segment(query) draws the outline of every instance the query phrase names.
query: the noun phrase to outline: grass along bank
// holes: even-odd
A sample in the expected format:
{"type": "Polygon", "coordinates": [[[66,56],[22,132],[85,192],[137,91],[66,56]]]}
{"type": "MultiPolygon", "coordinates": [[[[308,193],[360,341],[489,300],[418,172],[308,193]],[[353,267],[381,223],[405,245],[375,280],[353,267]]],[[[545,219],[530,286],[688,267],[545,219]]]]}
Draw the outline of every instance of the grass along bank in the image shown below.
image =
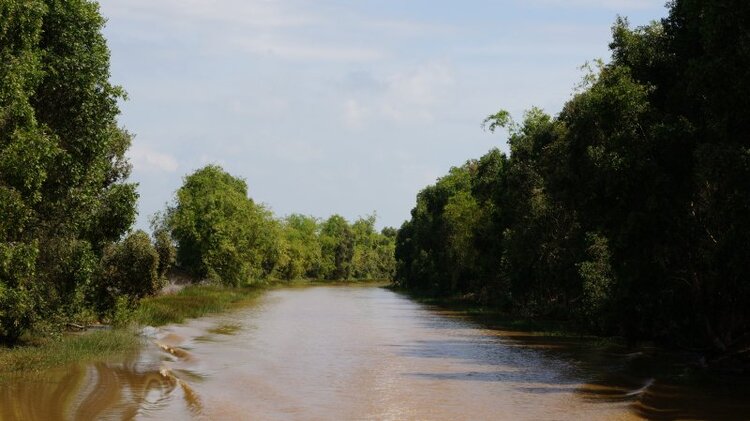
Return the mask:
{"type": "Polygon", "coordinates": [[[132,315],[133,323],[127,327],[108,329],[91,329],[85,332],[66,333],[60,336],[51,336],[40,334],[26,334],[17,346],[10,348],[0,347],[0,382],[17,376],[39,374],[45,370],[74,363],[81,363],[123,356],[138,350],[143,343],[143,338],[139,335],[140,327],[182,323],[186,320],[231,310],[247,304],[258,297],[265,291],[273,288],[300,287],[315,285],[387,285],[387,281],[379,280],[357,281],[329,281],[300,280],[291,282],[282,281],[249,287],[233,288],[216,285],[187,285],[176,292],[144,298],[132,315]]]}
{"type": "Polygon", "coordinates": [[[160,326],[173,323],[182,323],[185,319],[201,317],[208,314],[221,312],[241,306],[258,297],[268,287],[262,286],[239,288],[233,288],[211,285],[190,285],[173,294],[168,294],[145,298],[141,302],[135,314],[135,320],[142,326],[160,326]]]}
{"type": "Polygon", "coordinates": [[[0,382],[15,377],[23,375],[34,375],[48,369],[78,362],[85,362],[104,359],[134,352],[142,345],[142,340],[133,327],[127,328],[66,334],[61,337],[40,337],[36,336],[24,337],[22,343],[12,348],[0,347],[0,382]]]}
{"type": "Polygon", "coordinates": [[[262,286],[241,288],[232,288],[210,285],[188,285],[176,293],[150,297],[142,300],[133,315],[134,323],[127,327],[111,329],[94,329],[84,332],[66,333],[60,336],[52,336],[40,334],[26,334],[18,345],[10,348],[0,346],[0,382],[17,377],[38,374],[49,369],[75,363],[81,363],[119,357],[135,352],[143,345],[143,339],[139,332],[139,326],[160,326],[173,323],[181,323],[188,319],[229,310],[246,304],[261,294],[267,288],[262,286]]]}

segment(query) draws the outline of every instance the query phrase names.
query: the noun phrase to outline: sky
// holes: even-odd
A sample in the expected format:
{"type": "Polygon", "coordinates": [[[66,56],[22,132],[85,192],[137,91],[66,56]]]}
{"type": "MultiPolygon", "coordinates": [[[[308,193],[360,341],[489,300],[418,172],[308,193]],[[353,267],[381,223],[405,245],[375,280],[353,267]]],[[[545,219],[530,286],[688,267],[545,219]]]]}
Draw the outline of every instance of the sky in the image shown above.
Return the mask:
{"type": "Polygon", "coordinates": [[[582,77],[581,65],[596,58],[609,59],[610,27],[618,15],[627,17],[635,27],[666,16],[665,0],[506,0],[500,1],[372,0],[100,0],[102,14],[109,20],[104,33],[111,51],[111,81],[126,88],[128,100],[121,103],[120,124],[136,136],[128,153],[134,168],[130,180],[139,183],[140,200],[137,227],[147,229],[149,217],[172,201],[185,176],[210,163],[246,180],[251,198],[270,207],[278,217],[297,212],[323,218],[336,213],[350,220],[377,213],[377,227],[400,226],[410,215],[418,191],[467,160],[479,157],[495,146],[507,152],[505,133],[485,133],[480,126],[485,116],[506,108],[518,121],[526,109],[536,106],[555,116],[582,77]]]}

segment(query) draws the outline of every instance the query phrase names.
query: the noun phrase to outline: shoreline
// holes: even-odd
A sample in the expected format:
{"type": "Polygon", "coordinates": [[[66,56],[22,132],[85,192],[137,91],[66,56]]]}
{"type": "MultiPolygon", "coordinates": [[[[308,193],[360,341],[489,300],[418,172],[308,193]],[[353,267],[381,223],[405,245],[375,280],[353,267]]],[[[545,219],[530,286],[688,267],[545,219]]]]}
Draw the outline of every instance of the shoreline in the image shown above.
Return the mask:
{"type": "Polygon", "coordinates": [[[610,350],[630,356],[635,356],[647,365],[659,361],[671,364],[671,369],[658,370],[665,376],[690,382],[719,381],[725,377],[750,381],[750,365],[747,361],[735,360],[740,368],[730,369],[735,366],[729,361],[718,357],[715,362],[706,359],[702,354],[682,349],[666,347],[652,341],[641,341],[634,345],[628,343],[626,339],[618,336],[603,336],[589,333],[577,328],[572,321],[524,318],[500,310],[490,305],[485,305],[460,297],[433,297],[390,285],[386,288],[421,304],[448,312],[459,317],[464,317],[491,330],[512,332],[514,338],[534,337],[538,338],[561,339],[570,338],[588,343],[590,347],[602,350],[610,350]],[[652,360],[649,364],[644,360],[652,360]]]}
{"type": "Polygon", "coordinates": [[[388,281],[381,280],[350,280],[346,281],[297,280],[261,283],[243,287],[230,287],[208,284],[182,284],[177,288],[167,289],[164,293],[142,299],[133,315],[133,320],[127,327],[88,326],[82,331],[67,331],[55,336],[37,332],[26,334],[20,343],[13,347],[0,347],[0,382],[27,376],[32,376],[67,365],[123,356],[136,351],[142,346],[145,339],[141,333],[143,328],[183,323],[188,320],[229,311],[248,304],[266,292],[276,288],[318,286],[371,285],[386,286],[388,281]]]}

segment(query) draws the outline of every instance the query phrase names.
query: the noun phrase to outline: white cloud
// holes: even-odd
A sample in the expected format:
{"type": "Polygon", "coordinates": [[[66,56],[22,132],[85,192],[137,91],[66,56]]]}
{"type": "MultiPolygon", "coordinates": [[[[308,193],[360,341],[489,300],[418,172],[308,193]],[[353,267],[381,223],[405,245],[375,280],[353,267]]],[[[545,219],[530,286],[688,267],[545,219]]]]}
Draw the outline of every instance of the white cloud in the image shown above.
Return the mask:
{"type": "Polygon", "coordinates": [[[135,171],[140,172],[166,172],[171,173],[176,171],[179,166],[177,161],[172,155],[154,150],[151,147],[135,143],[128,151],[128,155],[133,165],[135,171]]]}
{"type": "Polygon", "coordinates": [[[372,29],[384,34],[415,37],[431,36],[429,37],[455,35],[461,31],[458,27],[450,25],[423,22],[412,20],[387,20],[365,19],[360,19],[357,23],[358,26],[372,29]]]}
{"type": "Polygon", "coordinates": [[[319,161],[324,156],[323,152],[315,142],[304,140],[294,140],[296,141],[275,142],[273,146],[274,151],[273,152],[279,162],[292,163],[299,164],[319,161]]]}
{"type": "Polygon", "coordinates": [[[448,96],[448,92],[455,82],[450,70],[444,65],[432,63],[404,72],[395,74],[387,79],[387,90],[380,106],[382,113],[391,119],[398,121],[413,119],[428,120],[433,120],[433,109],[445,100],[448,96]]]}
{"type": "MultiPolygon", "coordinates": [[[[335,17],[318,15],[318,10],[309,3],[297,4],[293,1],[251,0],[132,0],[124,1],[102,0],[105,14],[115,19],[146,22],[145,31],[142,27],[132,35],[134,39],[150,39],[157,42],[169,37],[173,33],[190,33],[196,38],[187,42],[200,43],[196,49],[205,54],[244,52],[267,57],[294,60],[363,62],[384,58],[385,54],[380,50],[357,45],[350,45],[338,38],[323,41],[300,36],[297,30],[325,31],[333,27],[339,27],[343,22],[334,22],[335,17]]],[[[347,20],[344,25],[352,24],[347,20]]]]}
{"type": "Polygon", "coordinates": [[[374,119],[382,119],[394,122],[428,122],[433,120],[435,111],[450,98],[455,81],[451,71],[446,65],[435,63],[428,63],[420,66],[395,73],[383,78],[375,85],[379,87],[376,91],[359,92],[359,97],[350,98],[343,102],[343,122],[350,128],[358,129],[369,123],[374,119]]]}
{"type": "Polygon", "coordinates": [[[368,48],[349,46],[313,44],[300,41],[281,40],[268,34],[252,37],[235,38],[231,44],[243,51],[251,53],[285,59],[300,60],[345,61],[373,61],[385,57],[384,52],[368,48]]]}

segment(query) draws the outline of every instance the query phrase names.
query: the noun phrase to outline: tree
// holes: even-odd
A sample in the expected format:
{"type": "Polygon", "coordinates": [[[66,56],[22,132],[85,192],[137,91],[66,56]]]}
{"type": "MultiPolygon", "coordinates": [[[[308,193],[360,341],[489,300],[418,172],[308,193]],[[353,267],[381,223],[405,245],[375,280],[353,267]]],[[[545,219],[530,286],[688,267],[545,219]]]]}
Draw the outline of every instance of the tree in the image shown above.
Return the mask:
{"type": "Polygon", "coordinates": [[[209,165],[186,177],[183,186],[177,191],[175,204],[168,210],[167,223],[177,244],[177,259],[180,265],[198,277],[211,279],[235,286],[255,281],[270,273],[273,268],[273,255],[276,251],[274,241],[276,237],[274,224],[268,211],[248,197],[246,182],[229,174],[217,165],[209,165]]]}
{"type": "Polygon", "coordinates": [[[395,262],[393,257],[394,249],[395,230],[387,228],[383,230],[386,234],[380,233],[375,230],[376,215],[372,214],[364,218],[360,218],[352,224],[352,230],[354,237],[354,250],[352,258],[352,265],[351,276],[356,279],[392,279],[395,262]]]}
{"type": "Polygon", "coordinates": [[[350,279],[352,260],[354,252],[354,235],[351,228],[346,220],[341,215],[333,215],[323,222],[320,229],[320,240],[322,256],[322,274],[325,279],[334,280],[343,280],[350,279]]]}
{"type": "Polygon", "coordinates": [[[318,235],[318,222],[316,218],[298,214],[293,214],[286,217],[282,223],[282,227],[286,248],[286,260],[279,268],[281,278],[288,280],[303,278],[316,278],[320,276],[322,253],[318,235]]]}
{"type": "Polygon", "coordinates": [[[162,281],[166,281],[169,270],[177,260],[177,251],[164,215],[158,212],[151,220],[151,227],[153,231],[154,245],[159,256],[159,266],[157,270],[159,277],[162,281]]]}
{"type": "Polygon", "coordinates": [[[623,335],[632,341],[651,338],[666,344],[704,350],[708,356],[737,352],[750,345],[750,278],[746,262],[750,260],[750,148],[747,135],[750,124],[750,30],[750,4],[737,0],[718,1],[680,0],[670,2],[668,18],[633,30],[623,18],[613,26],[612,61],[592,69],[556,119],[533,108],[518,125],[505,110],[489,116],[483,123],[490,130],[509,128],[510,157],[492,151],[477,162],[470,161],[420,192],[410,218],[398,232],[396,243],[397,284],[410,289],[437,294],[476,293],[478,298],[490,297],[506,309],[524,315],[576,319],[598,333],[623,335]],[[457,181],[469,178],[470,190],[457,181]]]}
{"type": "MultiPolygon", "coordinates": [[[[27,1],[7,0],[0,9],[0,155],[0,241],[5,249],[0,266],[15,266],[19,255],[34,265],[33,271],[8,272],[1,288],[5,297],[27,298],[3,300],[3,314],[18,313],[12,303],[24,303],[23,311],[35,313],[43,319],[49,319],[61,312],[72,316],[78,312],[83,292],[92,280],[93,268],[107,243],[118,240],[134,221],[137,196],[134,185],[125,183],[130,168],[125,157],[132,136],[117,126],[118,100],[124,98],[124,90],[109,83],[109,52],[101,32],[104,22],[96,3],[83,0],[35,0],[27,1]],[[34,282],[25,279],[34,274],[34,282]]],[[[15,323],[15,332],[30,327],[33,313],[15,323]]]]}

